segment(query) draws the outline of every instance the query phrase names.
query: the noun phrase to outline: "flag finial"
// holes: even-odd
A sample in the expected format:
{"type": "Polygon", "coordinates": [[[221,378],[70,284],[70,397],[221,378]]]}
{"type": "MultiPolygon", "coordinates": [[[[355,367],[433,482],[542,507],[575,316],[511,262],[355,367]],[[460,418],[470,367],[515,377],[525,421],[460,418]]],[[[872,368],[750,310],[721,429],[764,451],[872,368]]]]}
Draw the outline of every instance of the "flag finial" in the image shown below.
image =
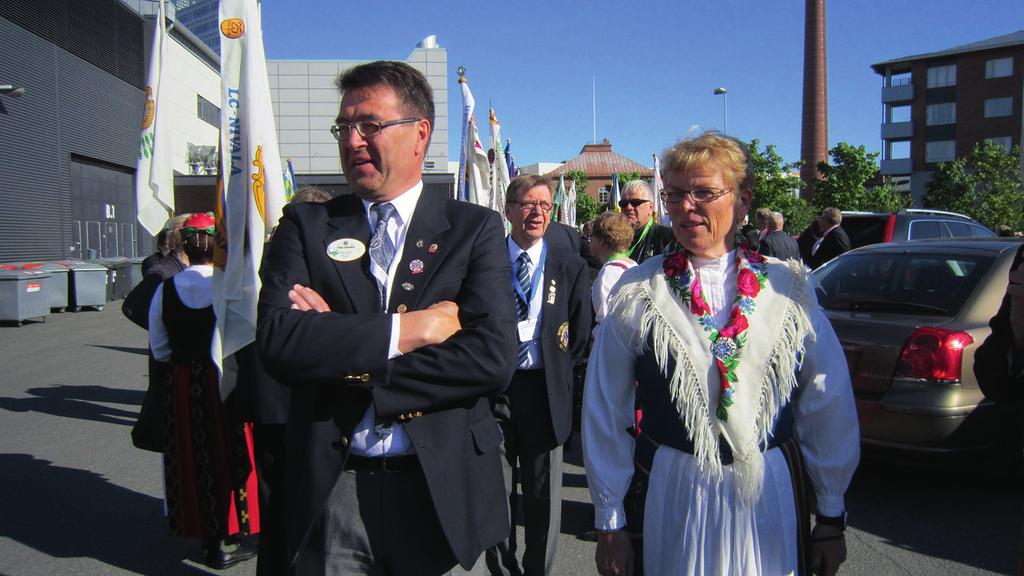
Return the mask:
{"type": "Polygon", "coordinates": [[[465,74],[466,70],[464,66],[459,66],[456,71],[459,77],[458,80],[459,83],[465,82],[465,74]]]}

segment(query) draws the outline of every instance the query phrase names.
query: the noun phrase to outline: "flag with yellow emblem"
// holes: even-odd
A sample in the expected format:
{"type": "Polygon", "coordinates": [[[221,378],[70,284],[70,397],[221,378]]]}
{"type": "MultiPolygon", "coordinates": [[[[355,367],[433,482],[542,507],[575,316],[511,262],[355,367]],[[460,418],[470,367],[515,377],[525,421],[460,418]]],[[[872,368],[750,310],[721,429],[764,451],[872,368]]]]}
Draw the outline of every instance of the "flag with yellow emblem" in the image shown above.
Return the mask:
{"type": "Polygon", "coordinates": [[[265,243],[280,217],[285,201],[285,186],[274,121],[263,45],[260,15],[257,0],[220,0],[221,63],[221,109],[220,162],[216,208],[217,221],[213,303],[216,321],[212,350],[213,358],[222,372],[221,395],[225,399],[234,387],[234,375],[228,358],[255,339],[257,297],[261,286],[258,272],[265,243]]]}

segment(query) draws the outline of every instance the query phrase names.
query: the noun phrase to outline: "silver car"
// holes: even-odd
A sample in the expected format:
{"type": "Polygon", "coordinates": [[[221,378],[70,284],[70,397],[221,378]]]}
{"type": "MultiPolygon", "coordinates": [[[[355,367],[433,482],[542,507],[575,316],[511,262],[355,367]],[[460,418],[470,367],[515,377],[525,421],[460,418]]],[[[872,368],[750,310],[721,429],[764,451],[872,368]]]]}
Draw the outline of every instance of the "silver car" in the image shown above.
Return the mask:
{"type": "Polygon", "coordinates": [[[1019,239],[959,239],[903,242],[870,245],[841,255],[813,273],[820,303],[834,327],[845,352],[858,409],[863,445],[904,451],[935,453],[969,452],[996,447],[1008,436],[1009,421],[993,404],[985,400],[975,381],[973,369],[974,353],[989,334],[988,320],[997,312],[1006,289],[1010,264],[1020,243],[1019,239]]]}

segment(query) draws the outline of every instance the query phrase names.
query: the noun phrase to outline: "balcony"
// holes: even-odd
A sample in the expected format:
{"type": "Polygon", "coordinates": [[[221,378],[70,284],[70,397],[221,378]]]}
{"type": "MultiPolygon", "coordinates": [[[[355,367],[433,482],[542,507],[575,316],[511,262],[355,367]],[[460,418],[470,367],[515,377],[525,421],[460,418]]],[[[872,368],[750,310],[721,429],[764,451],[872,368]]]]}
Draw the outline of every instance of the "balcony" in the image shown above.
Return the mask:
{"type": "Polygon", "coordinates": [[[907,121],[905,122],[894,122],[881,124],[881,138],[885,140],[910,139],[913,134],[913,126],[912,122],[907,121]]]}
{"type": "Polygon", "coordinates": [[[913,163],[911,158],[903,158],[901,159],[894,159],[882,160],[880,163],[880,171],[883,176],[903,175],[912,174],[913,163]]]}
{"type": "Polygon", "coordinates": [[[908,82],[904,84],[888,86],[883,86],[882,89],[881,99],[883,104],[913,101],[914,95],[914,88],[912,83],[908,82]]]}

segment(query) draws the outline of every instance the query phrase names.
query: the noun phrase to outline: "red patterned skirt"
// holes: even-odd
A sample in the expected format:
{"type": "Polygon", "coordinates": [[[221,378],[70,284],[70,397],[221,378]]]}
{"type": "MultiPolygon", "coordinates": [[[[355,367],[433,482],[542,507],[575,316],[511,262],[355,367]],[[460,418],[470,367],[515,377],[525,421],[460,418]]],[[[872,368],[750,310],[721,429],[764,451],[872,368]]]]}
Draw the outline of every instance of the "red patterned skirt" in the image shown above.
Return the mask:
{"type": "Polygon", "coordinates": [[[229,407],[221,401],[216,368],[210,363],[168,364],[162,374],[168,392],[165,403],[168,446],[164,456],[164,470],[168,519],[173,533],[181,537],[222,538],[236,534],[254,534],[259,532],[258,488],[254,462],[251,424],[233,422],[229,407]]]}

